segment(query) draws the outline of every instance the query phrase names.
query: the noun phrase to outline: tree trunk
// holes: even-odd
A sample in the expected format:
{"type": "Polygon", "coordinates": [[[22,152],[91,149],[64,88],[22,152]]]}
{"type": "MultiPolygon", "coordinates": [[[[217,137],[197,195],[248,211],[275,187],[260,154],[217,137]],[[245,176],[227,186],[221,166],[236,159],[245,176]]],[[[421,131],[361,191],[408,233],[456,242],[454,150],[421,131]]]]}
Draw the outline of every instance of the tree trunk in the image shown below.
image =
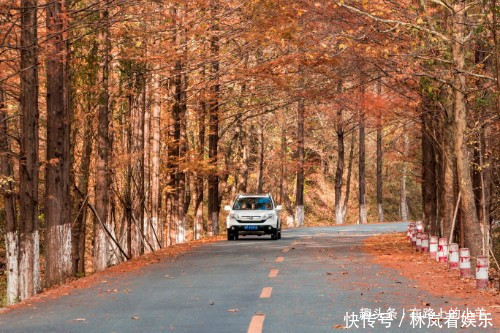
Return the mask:
{"type": "MultiPolygon", "coordinates": [[[[377,169],[376,167],[377,181],[377,198],[378,220],[380,222],[384,222],[383,197],[383,184],[382,173],[383,161],[382,138],[382,129],[383,125],[382,120],[382,112],[379,110],[377,114],[377,121],[376,144],[377,149],[376,154],[376,160],[377,169]]],[[[380,78],[377,83],[377,92],[380,97],[381,95],[382,83],[380,78]]]]}
{"type": "Polygon", "coordinates": [[[108,215],[109,197],[108,190],[110,185],[109,168],[109,156],[111,152],[109,133],[110,114],[109,105],[109,70],[110,54],[109,21],[108,0],[103,3],[100,13],[103,24],[99,32],[99,47],[100,67],[101,83],[99,92],[98,109],[97,155],[96,164],[95,199],[95,208],[98,218],[94,219],[93,259],[94,271],[101,271],[107,268],[108,251],[106,234],[102,224],[108,224],[108,215]]]}
{"type": "Polygon", "coordinates": [[[41,291],[39,255],[38,210],[38,200],[39,160],[38,147],[39,143],[38,130],[39,113],[38,108],[38,63],[37,40],[37,0],[21,0],[21,27],[20,52],[21,56],[20,71],[20,152],[19,175],[20,179],[19,194],[20,207],[19,230],[20,234],[19,255],[19,300],[23,300],[41,291]]]}
{"type": "Polygon", "coordinates": [[[295,225],[298,227],[302,227],[304,224],[304,214],[305,216],[304,207],[304,154],[304,122],[305,102],[304,98],[301,97],[298,102],[297,113],[297,153],[298,159],[297,163],[296,180],[296,197],[295,204],[296,208],[295,217],[295,225]]]}
{"type": "Polygon", "coordinates": [[[180,69],[180,81],[179,112],[179,153],[178,174],[179,182],[178,187],[179,199],[178,210],[179,208],[178,218],[177,243],[184,243],[186,240],[186,220],[187,202],[189,182],[187,180],[187,175],[184,170],[186,169],[188,144],[187,139],[187,121],[186,117],[187,109],[187,95],[186,91],[187,87],[187,76],[182,69],[184,67],[181,62],[180,69]]]}
{"type": "MultiPolygon", "coordinates": [[[[142,228],[145,241],[152,245],[155,244],[151,228],[151,149],[151,82],[151,77],[148,73],[146,76],[144,89],[145,101],[143,107],[144,118],[143,145],[143,157],[144,161],[143,168],[144,166],[143,175],[143,213],[142,228]]],[[[154,250],[148,246],[144,246],[144,253],[148,253],[154,250]]]]}
{"type": "MultiPolygon", "coordinates": [[[[204,190],[204,178],[201,170],[198,170],[196,177],[196,183],[195,187],[196,191],[195,207],[194,230],[194,239],[201,239],[204,228],[203,208],[204,190]]],[[[206,114],[206,105],[203,99],[199,106],[198,123],[198,152],[197,152],[199,163],[203,164],[204,157],[205,141],[206,128],[205,124],[206,114]]]]}
{"type": "Polygon", "coordinates": [[[241,151],[241,155],[239,173],[237,187],[237,191],[241,194],[247,193],[247,189],[249,174],[250,156],[248,144],[248,139],[243,122],[239,119],[238,124],[239,137],[238,135],[239,144],[241,151]]]}
{"type": "Polygon", "coordinates": [[[342,212],[342,223],[345,223],[346,216],[348,205],[350,193],[350,188],[352,172],[352,166],[354,158],[354,149],[355,137],[354,132],[351,136],[351,142],[349,155],[348,170],[347,168],[346,186],[344,200],[342,212]]]}
{"type": "Polygon", "coordinates": [[[407,135],[405,125],[402,130],[405,131],[403,139],[404,140],[403,145],[403,154],[402,173],[401,177],[400,200],[400,204],[401,220],[406,222],[409,218],[409,215],[407,201],[406,183],[407,173],[407,159],[409,147],[409,139],[407,135]]]}
{"type": "Polygon", "coordinates": [[[217,157],[219,136],[219,96],[220,92],[219,77],[219,38],[218,34],[219,26],[217,21],[218,1],[212,1],[211,6],[213,20],[211,29],[213,33],[210,43],[211,58],[210,75],[211,86],[210,91],[209,116],[209,157],[210,163],[213,169],[208,178],[208,198],[209,218],[211,222],[211,229],[208,235],[218,235],[219,231],[219,208],[220,204],[218,199],[219,195],[219,180],[217,163],[218,159],[217,157]]]}
{"type": "Polygon", "coordinates": [[[152,114],[151,121],[152,143],[151,142],[152,150],[151,173],[151,230],[153,239],[152,243],[155,251],[161,246],[160,240],[161,236],[160,230],[160,223],[159,219],[160,215],[159,209],[161,197],[160,188],[160,136],[161,124],[160,120],[161,112],[161,91],[160,78],[158,73],[153,73],[152,78],[152,114]]]}
{"type": "Polygon", "coordinates": [[[281,111],[281,134],[280,157],[280,170],[279,193],[279,198],[278,202],[284,203],[285,189],[284,184],[285,180],[286,164],[286,150],[287,146],[286,141],[285,112],[281,111]]]}
{"type": "MultiPolygon", "coordinates": [[[[465,92],[467,91],[466,84],[466,76],[464,72],[465,62],[465,0],[460,0],[453,3],[452,42],[452,57],[454,66],[453,71],[453,94],[455,138],[455,153],[457,160],[457,169],[459,190],[461,194],[461,208],[465,234],[466,242],[473,258],[481,254],[482,246],[482,239],[480,223],[477,215],[470,171],[469,155],[466,138],[467,122],[465,92]]],[[[472,260],[474,265],[476,260],[472,260]]]]}
{"type": "MultiPolygon", "coordinates": [[[[90,173],[90,168],[93,140],[93,120],[90,113],[85,115],[84,126],[84,142],[79,171],[77,190],[80,193],[76,196],[79,200],[75,200],[74,211],[77,214],[74,225],[72,228],[72,253],[74,274],[85,274],[85,239],[87,215],[87,208],[88,192],[90,173]]],[[[89,104],[89,110],[91,107],[89,104]]]]}
{"type": "Polygon", "coordinates": [[[422,196],[423,220],[426,230],[428,230],[435,235],[439,235],[440,233],[436,217],[437,203],[436,167],[435,154],[432,138],[433,119],[432,110],[432,102],[424,101],[424,108],[422,112],[421,138],[422,142],[422,196]]]}
{"type": "Polygon", "coordinates": [[[258,139],[258,145],[259,157],[258,166],[257,187],[257,193],[263,193],[263,187],[264,165],[264,124],[262,119],[258,123],[257,135],[258,139]]]}
{"type": "Polygon", "coordinates": [[[6,259],[7,263],[6,270],[7,281],[6,290],[6,304],[11,305],[18,301],[19,297],[19,237],[17,221],[17,215],[15,198],[14,179],[12,160],[10,155],[11,153],[8,125],[8,114],[4,99],[4,93],[2,87],[0,87],[0,193],[3,197],[6,226],[5,230],[6,232],[5,238],[6,246],[6,259]]]}
{"type": "Polygon", "coordinates": [[[58,0],[47,3],[46,25],[48,33],[47,74],[47,156],[45,183],[46,187],[45,198],[45,221],[46,225],[45,248],[45,284],[49,286],[62,283],[67,277],[72,275],[73,271],[71,254],[72,250],[71,243],[71,207],[70,184],[70,140],[71,112],[69,102],[69,65],[68,61],[69,53],[67,35],[67,23],[65,0],[58,0]]]}
{"type": "Polygon", "coordinates": [[[336,224],[343,224],[344,220],[343,216],[342,197],[342,190],[344,170],[345,156],[344,133],[342,122],[342,112],[340,109],[337,113],[337,162],[335,178],[335,216],[336,224]]]}
{"type": "Polygon", "coordinates": [[[358,200],[359,204],[359,223],[366,224],[367,222],[366,192],[365,169],[366,164],[365,163],[365,118],[364,111],[360,111],[359,132],[359,160],[358,164],[359,178],[359,196],[358,200]]]}
{"type": "Polygon", "coordinates": [[[455,164],[455,159],[453,149],[453,132],[452,128],[453,124],[451,124],[446,120],[442,127],[443,132],[442,137],[441,170],[442,174],[441,178],[442,186],[441,212],[443,236],[449,239],[451,228],[453,222],[454,210],[456,201],[454,188],[456,171],[455,164]]]}
{"type": "Polygon", "coordinates": [[[131,201],[131,258],[139,256],[143,253],[146,242],[143,231],[144,197],[144,115],[143,108],[145,100],[143,76],[140,76],[138,84],[140,88],[136,91],[136,95],[132,97],[133,102],[130,122],[132,134],[131,149],[132,147],[131,201]]]}

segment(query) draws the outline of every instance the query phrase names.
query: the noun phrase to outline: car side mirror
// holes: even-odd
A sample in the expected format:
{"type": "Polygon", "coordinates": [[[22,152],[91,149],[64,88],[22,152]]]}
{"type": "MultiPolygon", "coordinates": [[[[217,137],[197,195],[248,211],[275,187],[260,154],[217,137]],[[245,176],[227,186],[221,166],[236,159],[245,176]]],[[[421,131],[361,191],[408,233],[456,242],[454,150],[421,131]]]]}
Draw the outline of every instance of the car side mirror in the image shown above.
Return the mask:
{"type": "Polygon", "coordinates": [[[231,211],[231,206],[227,205],[225,207],[224,205],[224,210],[227,211],[231,211]]]}
{"type": "Polygon", "coordinates": [[[277,207],[276,205],[276,211],[281,211],[282,209],[282,205],[278,205],[277,207]]]}

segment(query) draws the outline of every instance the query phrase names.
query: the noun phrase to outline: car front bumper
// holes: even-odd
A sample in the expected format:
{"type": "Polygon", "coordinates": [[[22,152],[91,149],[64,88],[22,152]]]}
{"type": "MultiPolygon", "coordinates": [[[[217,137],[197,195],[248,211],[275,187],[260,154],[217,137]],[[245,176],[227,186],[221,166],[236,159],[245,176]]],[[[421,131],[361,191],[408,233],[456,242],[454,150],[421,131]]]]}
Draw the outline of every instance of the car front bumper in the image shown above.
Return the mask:
{"type": "Polygon", "coordinates": [[[257,225],[251,224],[253,225],[233,225],[229,228],[227,230],[228,234],[234,234],[238,233],[238,234],[242,235],[249,234],[247,235],[268,234],[272,234],[276,233],[277,230],[278,229],[270,225],[257,225]]]}

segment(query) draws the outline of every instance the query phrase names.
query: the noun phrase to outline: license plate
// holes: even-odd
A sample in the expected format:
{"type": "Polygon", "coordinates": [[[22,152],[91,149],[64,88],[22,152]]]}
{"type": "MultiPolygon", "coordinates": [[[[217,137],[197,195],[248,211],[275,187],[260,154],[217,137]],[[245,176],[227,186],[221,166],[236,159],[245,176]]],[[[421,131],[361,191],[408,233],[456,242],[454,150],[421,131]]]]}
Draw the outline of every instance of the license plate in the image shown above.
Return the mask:
{"type": "Polygon", "coordinates": [[[246,230],[258,230],[258,226],[248,225],[243,228],[246,230]]]}

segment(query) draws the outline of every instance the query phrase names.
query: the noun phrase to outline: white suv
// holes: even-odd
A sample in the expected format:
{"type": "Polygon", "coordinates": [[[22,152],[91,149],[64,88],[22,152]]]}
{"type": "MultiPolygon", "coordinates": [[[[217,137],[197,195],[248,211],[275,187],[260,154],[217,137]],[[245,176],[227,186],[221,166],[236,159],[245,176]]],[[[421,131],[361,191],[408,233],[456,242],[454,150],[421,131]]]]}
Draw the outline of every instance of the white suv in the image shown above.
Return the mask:
{"type": "Polygon", "coordinates": [[[229,212],[227,219],[227,236],[228,240],[237,240],[240,235],[260,235],[271,234],[271,239],[276,240],[281,238],[281,223],[279,213],[283,206],[276,206],[271,194],[246,194],[244,195],[238,195],[232,206],[225,206],[225,210],[229,212]]]}

